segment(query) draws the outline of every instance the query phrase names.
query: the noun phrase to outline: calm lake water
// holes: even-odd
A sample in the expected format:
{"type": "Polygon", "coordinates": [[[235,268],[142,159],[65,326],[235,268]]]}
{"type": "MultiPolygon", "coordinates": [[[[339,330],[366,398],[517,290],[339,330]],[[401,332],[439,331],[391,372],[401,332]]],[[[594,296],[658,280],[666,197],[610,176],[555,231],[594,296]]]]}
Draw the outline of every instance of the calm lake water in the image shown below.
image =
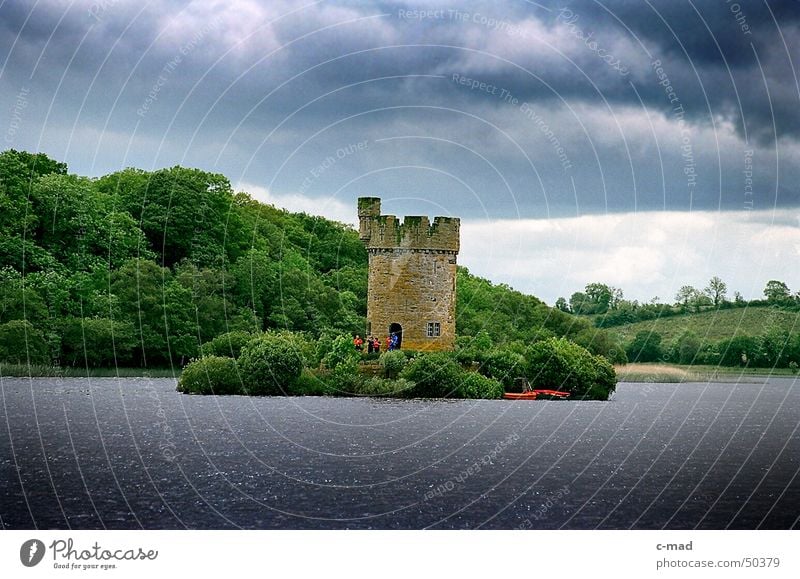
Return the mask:
{"type": "Polygon", "coordinates": [[[0,525],[5,528],[148,529],[173,528],[380,528],[385,529],[460,528],[612,528],[741,529],[798,527],[800,508],[800,385],[792,378],[774,378],[757,383],[621,384],[610,402],[524,401],[400,401],[363,399],[210,397],[180,395],[171,379],[1,379],[2,407],[0,418],[0,525]]]}

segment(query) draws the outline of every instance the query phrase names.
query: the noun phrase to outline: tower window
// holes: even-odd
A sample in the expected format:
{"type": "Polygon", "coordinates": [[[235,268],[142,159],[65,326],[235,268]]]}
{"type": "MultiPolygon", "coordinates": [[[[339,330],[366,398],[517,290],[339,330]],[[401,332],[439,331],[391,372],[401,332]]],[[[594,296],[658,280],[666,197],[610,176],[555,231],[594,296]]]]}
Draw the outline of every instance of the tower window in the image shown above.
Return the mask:
{"type": "Polygon", "coordinates": [[[440,337],[441,333],[441,328],[439,322],[427,322],[427,329],[426,333],[427,337],[440,337]]]}

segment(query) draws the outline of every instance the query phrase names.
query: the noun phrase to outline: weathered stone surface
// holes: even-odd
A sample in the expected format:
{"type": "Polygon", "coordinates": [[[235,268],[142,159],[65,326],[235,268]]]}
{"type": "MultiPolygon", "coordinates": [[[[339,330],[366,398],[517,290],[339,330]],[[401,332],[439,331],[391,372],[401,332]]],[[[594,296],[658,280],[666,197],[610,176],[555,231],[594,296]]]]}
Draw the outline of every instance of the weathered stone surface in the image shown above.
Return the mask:
{"type": "Polygon", "coordinates": [[[427,217],[406,217],[401,223],[394,215],[380,215],[380,199],[367,197],[358,199],[361,238],[369,252],[368,307],[369,333],[380,338],[383,342],[393,323],[402,326],[402,348],[417,350],[453,350],[455,343],[455,304],[456,260],[460,245],[459,234],[460,222],[458,218],[436,217],[432,226],[427,217]]]}

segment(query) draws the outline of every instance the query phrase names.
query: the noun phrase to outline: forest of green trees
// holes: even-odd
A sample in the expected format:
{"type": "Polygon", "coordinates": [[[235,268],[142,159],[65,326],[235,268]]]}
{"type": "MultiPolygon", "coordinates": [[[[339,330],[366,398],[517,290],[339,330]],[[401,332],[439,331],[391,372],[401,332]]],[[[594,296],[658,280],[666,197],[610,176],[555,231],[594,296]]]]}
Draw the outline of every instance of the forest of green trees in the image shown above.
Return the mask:
{"type": "MultiPolygon", "coordinates": [[[[228,332],[261,332],[269,329],[294,331],[313,350],[316,343],[331,336],[364,333],[367,285],[367,254],[354,228],[319,217],[292,213],[256,201],[244,192],[234,192],[226,176],[178,166],[151,172],[130,168],[95,179],[69,174],[66,165],[41,154],[8,150],[0,154],[0,362],[85,367],[181,367],[201,353],[201,346],[228,332]]],[[[624,350],[606,331],[595,328],[591,321],[551,308],[536,298],[477,277],[460,268],[457,286],[457,329],[460,349],[467,352],[477,336],[495,345],[516,344],[517,350],[547,338],[565,337],[613,361],[624,361],[624,350]]]]}

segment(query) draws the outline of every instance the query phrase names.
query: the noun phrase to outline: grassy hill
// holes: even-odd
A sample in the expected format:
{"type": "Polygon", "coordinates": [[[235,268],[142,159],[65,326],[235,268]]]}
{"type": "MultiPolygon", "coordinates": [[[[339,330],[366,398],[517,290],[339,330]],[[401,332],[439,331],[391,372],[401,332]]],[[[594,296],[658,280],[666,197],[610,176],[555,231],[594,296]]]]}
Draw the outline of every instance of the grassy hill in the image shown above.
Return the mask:
{"type": "Polygon", "coordinates": [[[630,342],[639,331],[655,332],[661,335],[663,343],[668,343],[688,329],[702,339],[708,341],[717,341],[738,336],[757,336],[766,334],[770,329],[778,328],[787,330],[791,334],[800,332],[800,312],[787,311],[767,306],[747,307],[707,311],[638,322],[609,328],[614,333],[625,343],[630,342]]]}

